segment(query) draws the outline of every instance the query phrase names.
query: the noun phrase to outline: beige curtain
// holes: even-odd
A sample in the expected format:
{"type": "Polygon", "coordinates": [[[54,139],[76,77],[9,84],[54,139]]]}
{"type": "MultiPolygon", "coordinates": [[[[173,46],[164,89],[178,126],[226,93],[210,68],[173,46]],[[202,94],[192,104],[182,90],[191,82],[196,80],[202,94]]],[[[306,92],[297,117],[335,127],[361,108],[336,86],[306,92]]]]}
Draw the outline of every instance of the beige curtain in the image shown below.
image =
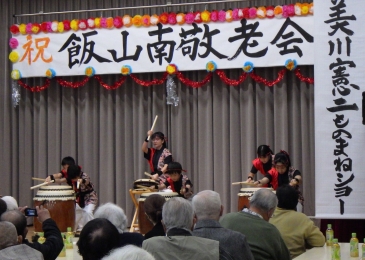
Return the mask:
{"type": "MultiPolygon", "coordinates": [[[[128,191],[136,179],[145,178],[143,172],[149,169],[140,147],[155,116],[160,116],[155,129],[164,132],[168,137],[168,147],[172,151],[174,159],[182,164],[193,183],[195,192],[210,188],[220,193],[226,212],[236,211],[239,188],[230,183],[246,179],[258,144],[269,144],[275,152],[284,149],[290,153],[293,165],[302,172],[304,182],[302,188],[305,198],[305,214],[314,215],[314,86],[300,81],[293,73],[288,72],[280,83],[272,87],[267,87],[248,78],[237,87],[225,85],[216,75],[205,87],[194,89],[175,79],[180,102],[177,107],[166,105],[166,84],[149,87],[140,86],[129,78],[118,90],[105,90],[93,78],[83,87],[75,89],[62,87],[54,79],[48,89],[39,93],[33,93],[22,88],[20,106],[13,107],[11,99],[11,65],[8,59],[9,26],[16,22],[40,22],[44,20],[57,20],[97,16],[101,13],[66,14],[28,17],[13,19],[12,14],[133,6],[165,4],[165,1],[84,1],[64,0],[42,1],[41,0],[0,1],[1,22],[0,53],[1,68],[0,111],[0,157],[1,179],[0,194],[14,196],[21,205],[31,205],[35,192],[28,188],[36,183],[31,181],[32,176],[43,177],[59,171],[61,158],[72,155],[90,176],[98,193],[100,203],[113,202],[124,208],[131,221],[134,210],[128,191]]],[[[288,4],[298,1],[247,1],[208,6],[208,10],[241,6],[288,4]]],[[[149,9],[104,12],[102,16],[161,12],[162,8],[149,9]]],[[[280,68],[257,68],[255,73],[269,79],[275,79],[280,68]]],[[[202,80],[207,72],[183,72],[192,80],[202,80]]],[[[145,81],[161,77],[161,73],[137,74],[145,81]]],[[[31,78],[23,81],[30,85],[42,85],[45,78],[31,78]]],[[[313,78],[313,66],[301,66],[302,74],[313,78]]],[[[120,76],[104,74],[103,79],[109,84],[114,83],[120,76]]],[[[237,79],[242,70],[226,70],[228,77],[237,79]]],[[[166,11],[189,11],[191,7],[163,8],[166,11]]],[[[79,81],[83,77],[66,77],[72,81],[79,81]]],[[[194,9],[205,9],[204,5],[194,9]]],[[[180,3],[175,0],[171,3],[180,3]]]]}

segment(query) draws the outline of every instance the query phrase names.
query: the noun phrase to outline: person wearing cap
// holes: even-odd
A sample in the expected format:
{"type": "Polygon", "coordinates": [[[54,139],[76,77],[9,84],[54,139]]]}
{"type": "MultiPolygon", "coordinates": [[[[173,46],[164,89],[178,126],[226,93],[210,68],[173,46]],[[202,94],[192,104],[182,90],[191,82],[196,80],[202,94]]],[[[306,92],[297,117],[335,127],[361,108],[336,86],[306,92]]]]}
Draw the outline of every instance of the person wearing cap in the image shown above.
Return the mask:
{"type": "Polygon", "coordinates": [[[143,143],[141,148],[144,154],[144,158],[148,161],[150,168],[152,176],[151,178],[155,180],[159,180],[164,182],[166,178],[164,174],[167,168],[168,163],[173,161],[171,152],[167,149],[166,144],[166,138],[162,132],[157,132],[153,133],[150,129],[147,133],[147,137],[143,143]],[[149,136],[151,141],[152,139],[153,148],[148,148],[149,136]]]}
{"type": "Polygon", "coordinates": [[[163,182],[161,186],[160,184],[160,189],[169,189],[173,192],[178,192],[179,196],[188,199],[193,195],[193,193],[192,189],[193,185],[189,179],[185,174],[182,174],[182,171],[186,172],[182,168],[181,164],[178,162],[170,162],[167,167],[166,173],[168,177],[165,182],[163,182]]]}

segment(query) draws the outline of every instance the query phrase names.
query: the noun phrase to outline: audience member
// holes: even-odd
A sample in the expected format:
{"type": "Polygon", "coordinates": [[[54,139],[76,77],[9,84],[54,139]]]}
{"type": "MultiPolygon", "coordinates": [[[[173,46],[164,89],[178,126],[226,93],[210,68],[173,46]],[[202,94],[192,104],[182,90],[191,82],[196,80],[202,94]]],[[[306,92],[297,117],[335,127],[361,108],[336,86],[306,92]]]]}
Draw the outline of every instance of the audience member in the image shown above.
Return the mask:
{"type": "Polygon", "coordinates": [[[144,241],[142,247],[153,255],[158,260],[190,260],[194,259],[205,260],[218,260],[220,256],[219,253],[219,242],[213,240],[192,236],[192,230],[194,223],[194,215],[191,203],[187,200],[180,197],[173,197],[164,204],[162,214],[162,222],[166,231],[166,236],[162,237],[161,236],[153,237],[144,241]]]}
{"type": "Polygon", "coordinates": [[[127,218],[122,208],[112,203],[107,203],[98,207],[98,208],[94,214],[94,218],[104,218],[110,221],[117,229],[119,233],[120,242],[119,246],[123,246],[129,244],[135,245],[141,248],[144,237],[140,233],[136,233],[126,232],[127,218]]]}
{"type": "Polygon", "coordinates": [[[20,259],[25,260],[43,260],[42,254],[38,251],[26,245],[22,244],[22,237],[17,235],[16,227],[11,223],[7,221],[0,221],[0,260],[16,260],[20,259]]]}
{"type": "Polygon", "coordinates": [[[219,241],[221,247],[233,257],[231,258],[237,260],[250,259],[254,259],[246,239],[245,235],[222,227],[219,222],[219,218],[222,216],[223,208],[221,201],[220,196],[216,191],[206,190],[200,192],[192,198],[192,202],[197,222],[193,231],[194,236],[202,237],[219,241]]]}
{"type": "Polygon", "coordinates": [[[19,210],[14,210],[8,211],[1,215],[1,220],[11,222],[16,228],[18,236],[21,236],[22,240],[22,243],[42,253],[45,260],[52,260],[56,259],[59,254],[64,246],[60,231],[57,226],[54,220],[51,219],[48,209],[42,207],[36,207],[38,219],[42,224],[42,229],[44,233],[46,240],[43,244],[37,242],[31,243],[25,238],[28,232],[26,218],[19,210]]]}
{"type": "Polygon", "coordinates": [[[161,219],[162,221],[162,209],[165,202],[165,198],[158,194],[153,194],[149,196],[145,199],[144,206],[144,210],[146,215],[148,219],[154,226],[150,231],[145,234],[144,238],[147,239],[157,236],[165,236],[165,231],[162,224],[161,219]]]}
{"type": "Polygon", "coordinates": [[[77,245],[79,250],[79,254],[83,257],[84,260],[99,260],[108,254],[111,250],[119,247],[119,234],[117,229],[109,220],[102,218],[97,218],[88,222],[81,231],[79,239],[77,245]]]}
{"type": "Polygon", "coordinates": [[[260,189],[254,193],[251,199],[249,209],[245,208],[241,212],[227,213],[220,221],[221,225],[226,228],[239,232],[245,235],[252,252],[255,260],[265,260],[269,259],[274,260],[291,260],[289,251],[276,227],[268,222],[276,207],[277,203],[277,199],[274,193],[267,189],[260,189]]]}
{"type": "Polygon", "coordinates": [[[11,196],[5,196],[1,198],[2,200],[6,202],[7,206],[7,210],[18,210],[18,204],[15,198],[11,196]]]}
{"type": "Polygon", "coordinates": [[[149,253],[145,250],[136,246],[132,245],[126,245],[126,246],[112,250],[109,255],[101,259],[104,260],[155,260],[155,258],[149,253]]]}
{"type": "Polygon", "coordinates": [[[306,246],[313,247],[322,247],[325,243],[325,237],[319,229],[305,214],[296,211],[296,208],[299,196],[299,192],[289,185],[283,185],[277,189],[276,194],[278,201],[278,206],[269,222],[275,226],[276,226],[289,250],[292,258],[294,258],[306,251],[306,246]]]}
{"type": "Polygon", "coordinates": [[[5,201],[1,199],[0,200],[0,217],[2,214],[3,213],[7,211],[7,205],[5,201]]]}

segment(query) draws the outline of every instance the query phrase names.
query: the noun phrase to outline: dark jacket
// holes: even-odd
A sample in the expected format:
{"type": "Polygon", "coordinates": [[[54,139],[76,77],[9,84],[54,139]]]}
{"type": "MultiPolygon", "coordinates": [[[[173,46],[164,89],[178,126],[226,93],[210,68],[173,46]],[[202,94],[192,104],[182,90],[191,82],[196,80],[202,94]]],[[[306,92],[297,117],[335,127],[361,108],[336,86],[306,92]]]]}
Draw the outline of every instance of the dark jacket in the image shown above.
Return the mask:
{"type": "Polygon", "coordinates": [[[139,233],[125,232],[119,235],[120,241],[120,247],[127,245],[134,245],[140,247],[142,247],[142,244],[144,240],[144,236],[139,233]]]}
{"type": "Polygon", "coordinates": [[[58,256],[62,249],[63,249],[64,245],[60,230],[59,229],[56,224],[55,221],[50,218],[49,218],[42,223],[42,228],[44,232],[44,236],[47,240],[42,244],[41,244],[37,242],[31,243],[26,239],[25,238],[23,243],[39,251],[43,254],[44,260],[55,260],[58,256]]]}
{"type": "Polygon", "coordinates": [[[150,231],[146,233],[144,238],[147,239],[152,238],[150,237],[161,236],[165,236],[165,232],[163,226],[161,222],[158,222],[150,231]]]}

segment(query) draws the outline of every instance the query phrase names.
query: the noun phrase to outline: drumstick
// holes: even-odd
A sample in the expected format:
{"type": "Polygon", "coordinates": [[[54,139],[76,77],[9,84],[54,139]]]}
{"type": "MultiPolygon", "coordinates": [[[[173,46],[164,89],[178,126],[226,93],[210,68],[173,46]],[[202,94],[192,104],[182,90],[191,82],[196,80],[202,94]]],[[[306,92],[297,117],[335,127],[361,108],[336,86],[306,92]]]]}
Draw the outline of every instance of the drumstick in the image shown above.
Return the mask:
{"type": "Polygon", "coordinates": [[[80,182],[78,180],[77,183],[77,189],[79,189],[80,182]]]}
{"type": "Polygon", "coordinates": [[[152,175],[147,172],[144,172],[145,175],[152,178],[152,175]]]}
{"type": "Polygon", "coordinates": [[[251,186],[256,186],[256,184],[247,182],[235,182],[233,183],[232,184],[232,185],[236,185],[243,184],[251,186]]]}
{"type": "Polygon", "coordinates": [[[41,178],[32,177],[32,180],[44,181],[43,182],[46,180],[41,178]]]}
{"type": "Polygon", "coordinates": [[[50,183],[53,183],[55,181],[53,180],[49,181],[51,182],[45,182],[41,184],[40,184],[30,187],[31,190],[39,187],[44,186],[50,183]]]}
{"type": "MultiPolygon", "coordinates": [[[[150,130],[153,131],[155,125],[158,117],[158,116],[157,114],[154,120],[153,124],[150,130]]],[[[147,139],[148,141],[150,138],[150,134],[147,139]]]]}

